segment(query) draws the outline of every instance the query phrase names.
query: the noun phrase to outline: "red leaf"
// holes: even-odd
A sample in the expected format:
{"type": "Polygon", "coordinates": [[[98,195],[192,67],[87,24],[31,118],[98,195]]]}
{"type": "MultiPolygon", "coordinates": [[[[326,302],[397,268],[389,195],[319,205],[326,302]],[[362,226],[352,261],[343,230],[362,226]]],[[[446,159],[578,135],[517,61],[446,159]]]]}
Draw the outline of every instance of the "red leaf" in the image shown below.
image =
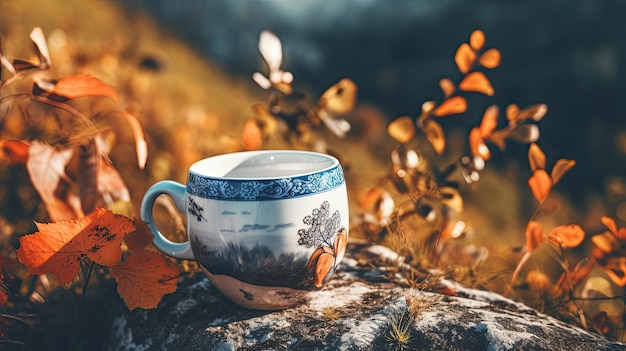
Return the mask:
{"type": "Polygon", "coordinates": [[[110,266],[120,261],[122,252],[120,245],[125,236],[134,229],[133,223],[127,218],[104,209],[97,209],[87,216],[79,219],[48,224],[36,223],[39,231],[19,238],[18,260],[27,266],[30,274],[53,274],[61,284],[69,283],[79,272],[81,258],[87,257],[102,266],[110,266]]]}
{"type": "Polygon", "coordinates": [[[495,92],[490,82],[486,76],[481,72],[472,72],[465,77],[459,84],[459,89],[469,92],[475,92],[482,93],[489,96],[493,96],[495,92]]]}
{"type": "Polygon", "coordinates": [[[528,183],[531,190],[536,200],[540,203],[544,201],[548,195],[550,191],[553,184],[551,178],[544,169],[538,169],[533,172],[533,175],[529,178],[528,183]]]}
{"type": "Polygon", "coordinates": [[[90,96],[99,96],[110,97],[116,100],[119,98],[116,90],[98,78],[88,75],[80,74],[63,77],[53,85],[53,89],[48,89],[45,87],[38,84],[39,87],[51,94],[71,99],[90,96]]]}
{"type": "Polygon", "coordinates": [[[122,298],[129,309],[142,308],[156,308],[164,295],[176,291],[178,281],[180,280],[180,272],[172,262],[166,259],[160,254],[153,251],[143,250],[133,254],[124,261],[114,266],[109,269],[111,275],[118,283],[118,293],[122,298]]]}

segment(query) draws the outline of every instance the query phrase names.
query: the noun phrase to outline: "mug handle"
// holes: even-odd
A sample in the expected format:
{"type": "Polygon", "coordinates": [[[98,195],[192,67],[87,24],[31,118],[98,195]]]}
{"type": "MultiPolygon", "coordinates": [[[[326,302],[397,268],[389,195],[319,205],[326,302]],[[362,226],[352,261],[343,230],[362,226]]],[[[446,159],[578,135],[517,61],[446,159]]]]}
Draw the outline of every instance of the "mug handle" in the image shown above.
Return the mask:
{"type": "Polygon", "coordinates": [[[166,238],[157,228],[154,222],[153,211],[154,203],[158,196],[165,194],[172,198],[177,208],[180,212],[185,213],[186,207],[186,187],[178,182],[166,180],[158,182],[149,188],[143,198],[141,205],[141,219],[147,223],[153,235],[153,244],[162,252],[172,257],[180,259],[195,259],[189,241],[178,243],[173,242],[166,238]]]}

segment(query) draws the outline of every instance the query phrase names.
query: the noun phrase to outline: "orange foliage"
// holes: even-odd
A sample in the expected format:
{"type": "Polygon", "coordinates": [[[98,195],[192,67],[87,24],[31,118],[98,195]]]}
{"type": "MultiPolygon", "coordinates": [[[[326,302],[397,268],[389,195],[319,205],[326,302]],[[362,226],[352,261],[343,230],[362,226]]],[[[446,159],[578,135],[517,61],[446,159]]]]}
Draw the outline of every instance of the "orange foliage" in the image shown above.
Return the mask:
{"type": "Polygon", "coordinates": [[[528,184],[536,200],[540,203],[544,201],[547,197],[551,189],[553,184],[551,179],[545,170],[541,169],[537,169],[529,179],[528,184]]]}
{"type": "Polygon", "coordinates": [[[489,96],[494,96],[495,91],[491,84],[485,75],[481,72],[471,72],[461,81],[459,85],[459,89],[469,92],[475,92],[482,93],[489,96]]]}
{"type": "Polygon", "coordinates": [[[19,238],[20,246],[18,250],[18,260],[27,266],[30,274],[43,274],[52,273],[62,285],[68,283],[78,274],[81,260],[86,257],[101,265],[110,266],[120,261],[122,254],[120,244],[126,235],[134,230],[133,223],[127,218],[103,209],[97,209],[88,216],[75,220],[52,223],[48,224],[36,223],[39,232],[19,238]]]}
{"type": "Polygon", "coordinates": [[[583,241],[585,237],[585,232],[579,225],[573,224],[568,225],[563,225],[556,227],[552,230],[548,236],[549,240],[556,243],[560,246],[564,248],[573,248],[579,246],[583,241]]]}

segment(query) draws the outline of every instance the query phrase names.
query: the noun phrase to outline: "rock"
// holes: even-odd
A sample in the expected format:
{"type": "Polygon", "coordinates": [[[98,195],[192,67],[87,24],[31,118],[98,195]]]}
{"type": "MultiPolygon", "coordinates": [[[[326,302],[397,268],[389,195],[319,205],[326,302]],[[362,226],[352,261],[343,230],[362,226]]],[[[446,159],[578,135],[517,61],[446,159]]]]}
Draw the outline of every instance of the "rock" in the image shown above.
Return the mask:
{"type": "Polygon", "coordinates": [[[446,291],[448,295],[403,287],[389,281],[394,271],[383,266],[371,266],[372,262],[394,262],[393,253],[381,246],[352,245],[335,276],[323,290],[313,293],[309,304],[286,310],[273,312],[248,310],[234,304],[220,295],[207,279],[200,275],[184,280],[176,293],[166,296],[157,309],[126,312],[114,318],[108,351],[155,350],[386,350],[416,349],[425,350],[453,349],[458,350],[573,350],[625,350],[624,345],[600,337],[540,313],[522,304],[493,293],[468,289],[446,281],[440,283],[440,291],[446,291]]]}

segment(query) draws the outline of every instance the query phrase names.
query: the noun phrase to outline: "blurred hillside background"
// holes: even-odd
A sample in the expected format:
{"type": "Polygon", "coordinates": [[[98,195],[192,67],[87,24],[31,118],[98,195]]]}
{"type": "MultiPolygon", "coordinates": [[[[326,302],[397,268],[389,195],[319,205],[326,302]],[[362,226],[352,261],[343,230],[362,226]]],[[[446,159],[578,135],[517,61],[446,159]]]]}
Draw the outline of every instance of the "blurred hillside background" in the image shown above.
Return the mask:
{"type": "MultiPolygon", "coordinates": [[[[261,30],[271,29],[282,41],[285,54],[283,68],[294,73],[296,86],[316,97],[341,78],[347,77],[357,82],[359,107],[351,117],[354,131],[341,146],[346,151],[368,149],[372,155],[383,158],[382,162],[352,162],[357,175],[370,176],[377,166],[388,164],[388,139],[384,134],[384,123],[402,115],[416,115],[424,101],[442,98],[437,81],[445,76],[455,81],[460,77],[453,60],[455,50],[475,28],[485,31],[488,47],[497,47],[503,54],[501,66],[488,73],[496,92],[495,98],[477,97],[470,102],[467,114],[441,119],[446,130],[461,130],[464,138],[469,128],[478,124],[485,106],[495,103],[502,108],[513,102],[523,106],[546,102],[550,112],[540,124],[542,135],[538,143],[548,155],[548,166],[561,157],[577,160],[577,165],[555,189],[566,195],[576,210],[569,215],[584,224],[599,227],[598,217],[603,213],[626,221],[626,118],[622,102],[626,95],[626,1],[534,0],[523,2],[487,0],[476,2],[453,0],[437,1],[378,1],[356,0],[315,1],[260,0],[238,1],[220,0],[175,2],[164,0],[70,1],[3,0],[0,6],[1,51],[10,58],[31,56],[27,33],[35,26],[41,26],[51,41],[54,68],[59,75],[82,72],[95,74],[119,89],[129,109],[141,119],[151,142],[149,172],[134,191],[137,198],[151,182],[165,178],[184,179],[184,170],[194,160],[225,151],[218,140],[225,134],[236,138],[244,121],[251,116],[250,104],[265,100],[265,94],[249,77],[264,66],[256,46],[261,30]]],[[[508,212],[490,198],[479,200],[512,222],[516,204],[528,211],[532,210],[528,189],[524,189],[528,170],[525,146],[509,143],[506,155],[497,154],[488,166],[511,176],[494,191],[495,195],[513,182],[521,186],[525,203],[519,204],[519,192],[511,195],[508,212]]],[[[118,147],[118,154],[127,155],[133,145],[127,142],[118,147]]],[[[466,147],[466,139],[458,138],[457,147],[466,147]]],[[[127,169],[129,177],[138,177],[127,169]]]]}
{"type": "MultiPolygon", "coordinates": [[[[236,1],[222,0],[173,2],[165,0],[125,0],[124,3],[148,12],[165,28],[192,45],[201,53],[231,74],[246,77],[259,68],[260,61],[256,45],[260,31],[270,29],[282,39],[285,50],[285,67],[294,72],[297,82],[318,93],[341,77],[353,78],[359,88],[359,102],[376,105],[388,119],[407,114],[417,114],[422,101],[441,98],[437,82],[442,76],[458,77],[452,58],[454,50],[475,29],[483,29],[487,38],[487,45],[499,48],[503,55],[502,66],[489,74],[496,91],[494,102],[503,107],[510,103],[518,103],[521,107],[542,102],[549,106],[548,116],[541,124],[542,135],[540,143],[550,159],[568,157],[578,161],[577,169],[564,179],[563,185],[576,203],[584,203],[590,195],[610,193],[624,200],[626,184],[626,113],[622,104],[626,96],[626,2],[618,0],[601,1],[585,0],[532,0],[523,2],[492,0],[470,1],[458,0],[430,1],[426,0],[394,1],[344,0],[330,1],[303,0],[295,1],[268,0],[236,1]]],[[[459,117],[451,123],[469,126],[476,123],[476,119],[459,117]]],[[[472,105],[469,114],[479,115],[486,105],[472,105]]],[[[524,158],[525,148],[512,151],[524,158]]],[[[622,208],[620,217],[626,220],[626,208],[622,208]]]]}

